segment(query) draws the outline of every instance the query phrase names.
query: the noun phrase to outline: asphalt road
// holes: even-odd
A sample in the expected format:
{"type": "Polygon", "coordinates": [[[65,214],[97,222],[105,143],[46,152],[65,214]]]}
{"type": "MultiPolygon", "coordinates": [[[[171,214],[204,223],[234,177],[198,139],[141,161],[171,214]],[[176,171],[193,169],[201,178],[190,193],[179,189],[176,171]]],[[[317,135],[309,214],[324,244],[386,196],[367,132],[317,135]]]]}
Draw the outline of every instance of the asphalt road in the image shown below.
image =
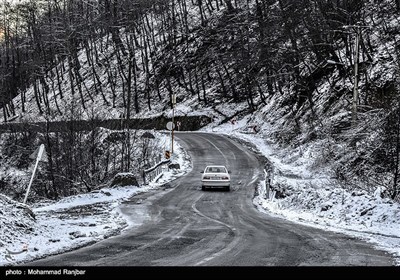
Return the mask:
{"type": "Polygon", "coordinates": [[[394,265],[392,258],[388,253],[374,249],[372,245],[348,236],[301,225],[267,215],[256,210],[252,202],[257,182],[262,176],[262,165],[253,153],[228,138],[214,134],[196,133],[181,133],[176,135],[183,146],[189,153],[193,162],[193,171],[174,181],[171,189],[147,193],[133,198],[122,206],[122,211],[134,220],[142,220],[143,224],[124,231],[119,235],[71,252],[53,256],[27,264],[34,266],[209,266],[366,266],[394,265]],[[201,191],[200,182],[200,171],[208,164],[224,164],[231,170],[232,184],[230,192],[220,191],[201,191]]]}

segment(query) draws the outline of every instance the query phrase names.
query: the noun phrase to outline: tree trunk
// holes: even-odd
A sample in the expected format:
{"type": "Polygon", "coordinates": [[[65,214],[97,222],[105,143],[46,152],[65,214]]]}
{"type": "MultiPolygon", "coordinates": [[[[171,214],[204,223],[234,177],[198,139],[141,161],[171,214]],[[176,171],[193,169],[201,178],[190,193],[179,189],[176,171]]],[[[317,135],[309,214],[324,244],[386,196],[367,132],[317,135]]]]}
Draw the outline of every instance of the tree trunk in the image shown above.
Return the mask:
{"type": "Polygon", "coordinates": [[[47,147],[48,167],[49,175],[51,184],[52,194],[52,195],[54,199],[58,199],[58,191],[56,187],[55,180],[54,171],[53,164],[54,166],[53,159],[52,148],[52,144],[50,136],[49,127],[49,123],[50,122],[46,121],[46,135],[47,147]]]}

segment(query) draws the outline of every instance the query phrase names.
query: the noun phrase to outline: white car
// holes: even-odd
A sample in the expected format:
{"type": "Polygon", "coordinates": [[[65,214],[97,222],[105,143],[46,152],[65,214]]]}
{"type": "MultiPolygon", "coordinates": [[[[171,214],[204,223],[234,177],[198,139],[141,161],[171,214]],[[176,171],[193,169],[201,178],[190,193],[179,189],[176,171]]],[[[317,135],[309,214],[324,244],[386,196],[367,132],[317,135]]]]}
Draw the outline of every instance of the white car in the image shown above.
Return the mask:
{"type": "Polygon", "coordinates": [[[208,188],[223,188],[227,191],[231,190],[230,189],[230,171],[228,171],[226,167],[221,165],[214,165],[210,166],[207,166],[204,171],[201,171],[202,175],[201,181],[202,183],[202,190],[205,191],[207,187],[208,188]]]}

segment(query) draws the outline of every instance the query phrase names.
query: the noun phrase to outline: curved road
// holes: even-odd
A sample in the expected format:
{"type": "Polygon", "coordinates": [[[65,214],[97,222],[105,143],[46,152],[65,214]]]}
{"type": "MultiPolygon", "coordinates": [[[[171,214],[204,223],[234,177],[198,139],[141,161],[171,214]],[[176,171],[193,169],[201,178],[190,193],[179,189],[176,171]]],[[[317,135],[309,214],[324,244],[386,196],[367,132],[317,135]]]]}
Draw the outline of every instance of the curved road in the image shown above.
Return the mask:
{"type": "Polygon", "coordinates": [[[179,141],[191,156],[193,163],[193,171],[171,183],[173,188],[165,191],[160,190],[136,196],[122,206],[124,214],[144,220],[142,225],[124,230],[122,234],[74,251],[50,257],[30,263],[28,265],[53,266],[211,266],[298,266],[302,265],[343,266],[353,265],[360,266],[394,265],[392,258],[388,253],[374,249],[370,244],[344,235],[304,226],[264,214],[256,210],[252,203],[255,187],[262,174],[262,167],[257,158],[253,153],[228,138],[214,134],[198,133],[177,133],[179,141]],[[232,172],[232,183],[231,192],[215,191],[202,192],[199,183],[201,170],[209,163],[226,165],[232,172]]]}

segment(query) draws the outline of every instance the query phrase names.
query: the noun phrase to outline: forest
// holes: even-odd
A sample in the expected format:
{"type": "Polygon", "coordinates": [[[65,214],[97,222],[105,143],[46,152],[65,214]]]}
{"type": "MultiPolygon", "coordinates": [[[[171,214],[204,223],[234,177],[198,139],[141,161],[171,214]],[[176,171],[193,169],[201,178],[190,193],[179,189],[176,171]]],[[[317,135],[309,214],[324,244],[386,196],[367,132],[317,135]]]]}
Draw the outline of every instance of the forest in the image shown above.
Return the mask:
{"type": "MultiPolygon", "coordinates": [[[[194,108],[217,108],[219,103],[236,104],[246,103],[246,108],[237,115],[260,113],[267,107],[275,109],[264,114],[265,119],[275,118],[280,128],[269,135],[283,146],[294,146],[321,139],[335,142],[333,146],[326,145],[321,153],[327,162],[332,164],[336,178],[351,186],[381,184],[386,189],[385,196],[398,200],[400,189],[400,127],[399,78],[400,0],[334,0],[129,0],[29,0],[11,4],[4,0],[0,9],[0,100],[2,122],[31,121],[20,117],[33,112],[49,121],[56,119],[67,120],[119,117],[127,120],[151,112],[165,111],[172,107],[172,98],[175,93],[178,101],[194,99],[194,108]],[[344,144],[352,151],[340,152],[333,147],[344,144]]],[[[61,195],[65,177],[71,185],[84,182],[88,190],[112,175],[99,172],[98,164],[109,166],[109,156],[97,151],[97,130],[83,134],[72,129],[62,135],[42,134],[50,158],[45,177],[50,184],[44,195],[51,198],[61,195]]],[[[27,132],[10,136],[8,148],[25,147],[39,136],[27,132]]],[[[132,131],[124,136],[121,160],[125,158],[112,172],[130,170],[129,143],[132,131]]]]}

